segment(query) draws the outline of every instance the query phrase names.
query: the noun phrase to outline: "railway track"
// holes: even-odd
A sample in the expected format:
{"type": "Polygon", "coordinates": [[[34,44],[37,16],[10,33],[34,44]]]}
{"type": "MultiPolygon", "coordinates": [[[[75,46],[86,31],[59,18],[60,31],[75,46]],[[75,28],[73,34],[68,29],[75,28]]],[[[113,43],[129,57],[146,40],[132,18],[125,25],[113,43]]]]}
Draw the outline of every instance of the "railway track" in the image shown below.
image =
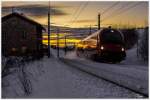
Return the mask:
{"type": "MultiPolygon", "coordinates": [[[[75,62],[72,60],[61,58],[60,57],[60,61],[69,66],[77,69],[81,71],[89,74],[98,78],[100,78],[106,81],[116,85],[122,88],[124,88],[140,95],[144,98],[148,98],[149,97],[148,94],[148,86],[146,91],[145,88],[146,90],[145,86],[143,90],[143,87],[140,86],[136,88],[131,86],[129,86],[125,84],[123,84],[121,83],[108,78],[109,77],[103,77],[103,76],[96,73],[92,71],[91,72],[90,66],[89,66],[86,64],[79,62],[77,64],[76,60],[75,62]],[[86,66],[87,69],[83,68],[84,67],[79,67],[79,65],[82,66],[86,66]]],[[[132,83],[133,85],[135,84],[133,83],[132,83]]]]}

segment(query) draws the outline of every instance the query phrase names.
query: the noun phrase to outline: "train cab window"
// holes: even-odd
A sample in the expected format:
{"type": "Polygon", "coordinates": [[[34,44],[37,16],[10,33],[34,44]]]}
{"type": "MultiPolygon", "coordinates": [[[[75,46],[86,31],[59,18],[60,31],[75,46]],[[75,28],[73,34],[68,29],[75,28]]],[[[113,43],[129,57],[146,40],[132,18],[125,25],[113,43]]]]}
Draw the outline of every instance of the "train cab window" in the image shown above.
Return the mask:
{"type": "Polygon", "coordinates": [[[101,36],[103,43],[113,43],[122,44],[123,42],[123,36],[122,38],[121,33],[116,30],[108,29],[103,31],[102,32],[101,36]]]}

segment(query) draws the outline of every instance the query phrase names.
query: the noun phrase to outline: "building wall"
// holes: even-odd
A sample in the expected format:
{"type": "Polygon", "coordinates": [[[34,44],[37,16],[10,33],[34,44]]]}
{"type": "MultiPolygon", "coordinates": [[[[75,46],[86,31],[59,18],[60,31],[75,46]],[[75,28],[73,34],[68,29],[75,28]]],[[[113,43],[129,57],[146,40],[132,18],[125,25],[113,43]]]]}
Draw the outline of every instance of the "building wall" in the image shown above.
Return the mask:
{"type": "Polygon", "coordinates": [[[27,47],[27,50],[30,51],[37,51],[37,26],[34,25],[30,23],[15,16],[14,16],[10,18],[5,21],[2,22],[2,53],[5,54],[5,53],[9,55],[11,55],[12,51],[17,53],[18,56],[18,54],[20,55],[23,51],[24,47],[27,47]],[[22,38],[24,33],[24,36],[26,33],[26,38],[22,38]]]}

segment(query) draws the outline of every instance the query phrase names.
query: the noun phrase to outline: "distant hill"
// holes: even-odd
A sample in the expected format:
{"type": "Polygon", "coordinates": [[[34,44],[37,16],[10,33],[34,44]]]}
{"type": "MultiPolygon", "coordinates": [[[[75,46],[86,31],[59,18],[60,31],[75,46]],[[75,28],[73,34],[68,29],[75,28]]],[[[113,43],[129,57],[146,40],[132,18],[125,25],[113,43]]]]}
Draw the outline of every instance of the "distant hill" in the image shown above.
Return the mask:
{"type": "MultiPolygon", "coordinates": [[[[55,26],[53,25],[52,27],[52,24],[50,28],[52,29],[50,29],[52,33],[57,33],[57,32],[59,28],[59,33],[65,33],[78,34],[90,34],[90,29],[88,28],[73,28],[67,27],[55,26]]],[[[97,28],[92,28],[91,31],[92,34],[94,32],[97,31],[97,28]]],[[[44,25],[44,26],[46,30],[46,34],[48,32],[47,25],[44,25]]]]}

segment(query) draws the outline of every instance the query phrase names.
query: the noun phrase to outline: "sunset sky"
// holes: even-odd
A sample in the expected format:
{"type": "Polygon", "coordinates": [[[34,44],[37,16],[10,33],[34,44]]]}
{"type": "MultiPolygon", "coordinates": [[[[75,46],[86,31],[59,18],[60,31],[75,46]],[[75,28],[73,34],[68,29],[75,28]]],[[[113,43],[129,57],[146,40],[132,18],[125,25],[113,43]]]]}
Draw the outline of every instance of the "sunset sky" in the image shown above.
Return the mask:
{"type": "MultiPolygon", "coordinates": [[[[83,2],[79,1],[71,1],[73,2],[65,1],[52,1],[51,3],[50,1],[51,9],[51,25],[61,26],[74,27],[86,27],[97,25],[97,16],[100,11],[101,15],[101,22],[102,26],[115,25],[128,25],[145,26],[148,22],[148,2],[128,2],[130,1],[124,2],[122,1],[118,2],[106,1],[108,2],[100,1],[87,1],[83,2]]],[[[14,7],[15,12],[25,13],[23,14],[42,24],[43,25],[47,25],[47,19],[48,5],[48,1],[39,1],[34,2],[26,1],[28,2],[22,1],[17,1],[19,2],[11,1],[3,1],[2,4],[2,16],[3,16],[11,12],[11,8],[14,7]]]]}

